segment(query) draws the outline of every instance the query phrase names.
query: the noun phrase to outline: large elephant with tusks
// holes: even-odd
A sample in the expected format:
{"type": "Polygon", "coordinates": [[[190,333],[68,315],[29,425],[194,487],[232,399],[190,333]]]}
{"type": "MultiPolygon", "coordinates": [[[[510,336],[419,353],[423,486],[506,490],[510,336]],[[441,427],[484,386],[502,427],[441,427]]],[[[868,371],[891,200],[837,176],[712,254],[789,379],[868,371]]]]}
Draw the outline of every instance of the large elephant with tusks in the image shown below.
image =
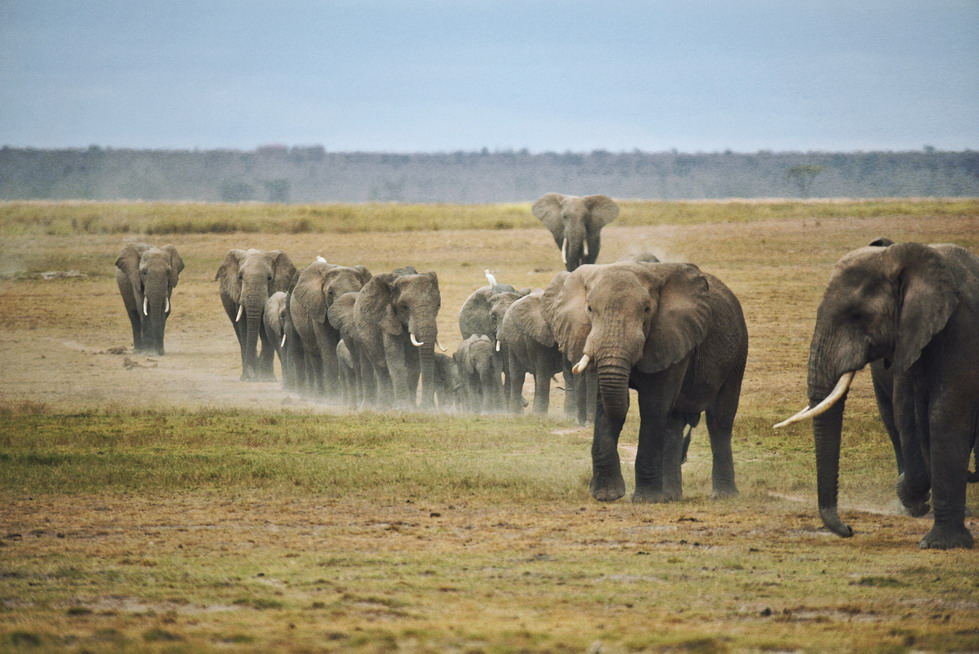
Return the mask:
{"type": "Polygon", "coordinates": [[[274,347],[263,325],[263,316],[266,302],[271,295],[278,291],[287,292],[296,270],[287,254],[279,250],[231,249],[216,274],[222,304],[234,328],[241,352],[242,380],[257,380],[274,381],[274,347]],[[259,339],[262,343],[261,354],[257,348],[259,339]]]}

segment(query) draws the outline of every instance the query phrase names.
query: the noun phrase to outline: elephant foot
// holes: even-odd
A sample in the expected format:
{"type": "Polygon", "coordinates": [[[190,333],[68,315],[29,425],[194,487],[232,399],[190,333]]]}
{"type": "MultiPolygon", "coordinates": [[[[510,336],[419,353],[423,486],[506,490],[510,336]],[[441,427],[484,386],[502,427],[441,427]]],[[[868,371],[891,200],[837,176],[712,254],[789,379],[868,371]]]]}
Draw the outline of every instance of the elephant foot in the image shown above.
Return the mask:
{"type": "Polygon", "coordinates": [[[728,486],[715,486],[712,491],[711,496],[712,499],[722,499],[731,498],[739,496],[739,491],[736,486],[732,485],[728,486]]]}
{"type": "Polygon", "coordinates": [[[967,528],[963,525],[959,525],[952,527],[940,526],[936,524],[924,537],[921,541],[919,545],[922,549],[940,549],[944,550],[949,549],[959,548],[972,549],[974,542],[973,537],[967,528]]]}
{"type": "Polygon", "coordinates": [[[618,500],[625,495],[625,483],[621,473],[603,475],[595,473],[592,478],[590,486],[592,495],[596,500],[601,501],[609,502],[618,500]]]}
{"type": "Polygon", "coordinates": [[[682,492],[674,490],[672,491],[637,488],[632,497],[632,503],[666,503],[680,500],[682,496],[682,492]]]}

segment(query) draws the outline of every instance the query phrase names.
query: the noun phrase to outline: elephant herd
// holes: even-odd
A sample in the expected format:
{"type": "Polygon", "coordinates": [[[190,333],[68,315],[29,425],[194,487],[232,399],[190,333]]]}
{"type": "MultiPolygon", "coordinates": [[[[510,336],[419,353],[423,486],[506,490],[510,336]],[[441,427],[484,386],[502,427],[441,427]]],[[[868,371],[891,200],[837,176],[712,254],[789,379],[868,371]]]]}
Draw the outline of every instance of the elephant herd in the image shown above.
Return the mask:
{"type": "MultiPolygon", "coordinates": [[[[552,377],[562,376],[566,417],[593,425],[591,494],[600,501],[614,501],[626,494],[617,447],[629,407],[629,388],[638,393],[639,429],[633,502],[677,501],[682,495],[681,467],[691,431],[704,416],[711,446],[713,496],[737,495],[731,441],[748,351],[748,334],[739,300],[722,281],[689,263],[663,263],[650,256],[597,265],[601,227],[616,217],[618,207],[606,196],[573,197],[547,193],[532,208],[552,233],[566,267],[543,289],[516,288],[493,279],[470,295],[459,311],[460,346],[450,357],[440,343],[436,321],[442,304],[437,274],[408,267],[373,275],[365,266],[336,265],[320,257],[299,271],[285,252],[232,249],[218,269],[219,295],[241,347],[242,380],[274,380],[273,360],[279,356],[285,388],[355,407],[522,413],[525,375],[534,375],[533,412],[547,413],[552,377]]],[[[974,539],[964,524],[968,462],[979,432],[979,257],[958,246],[892,242],[880,239],[838,261],[818,309],[809,358],[808,402],[804,410],[777,426],[812,418],[816,445],[818,502],[823,524],[842,537],[853,534],[837,512],[837,482],[844,403],[852,376],[870,362],[879,411],[893,444],[898,470],[897,496],[912,515],[923,515],[934,504],[934,524],[920,545],[935,548],[971,547],[974,539]]],[[[132,325],[135,350],[163,354],[163,331],[182,261],[175,247],[125,246],[117,262],[117,281],[132,325]]]]}

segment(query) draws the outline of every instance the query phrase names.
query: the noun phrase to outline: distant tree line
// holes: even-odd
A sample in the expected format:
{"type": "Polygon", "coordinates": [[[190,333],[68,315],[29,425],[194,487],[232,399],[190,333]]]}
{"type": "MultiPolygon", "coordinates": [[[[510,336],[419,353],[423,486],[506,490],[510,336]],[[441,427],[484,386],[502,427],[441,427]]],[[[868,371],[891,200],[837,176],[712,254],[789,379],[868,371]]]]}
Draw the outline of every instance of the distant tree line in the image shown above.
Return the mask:
{"type": "Polygon", "coordinates": [[[662,152],[531,153],[525,150],[402,154],[329,152],[321,146],[303,147],[267,146],[251,151],[223,150],[135,150],[92,147],[85,149],[50,150],[4,147],[0,151],[0,199],[62,199],[290,203],[355,202],[475,203],[529,201],[550,190],[577,195],[601,193],[621,198],[692,199],[774,197],[856,197],[979,196],[979,151],[945,152],[926,147],[922,151],[829,153],[821,152],[696,153],[662,152]]]}

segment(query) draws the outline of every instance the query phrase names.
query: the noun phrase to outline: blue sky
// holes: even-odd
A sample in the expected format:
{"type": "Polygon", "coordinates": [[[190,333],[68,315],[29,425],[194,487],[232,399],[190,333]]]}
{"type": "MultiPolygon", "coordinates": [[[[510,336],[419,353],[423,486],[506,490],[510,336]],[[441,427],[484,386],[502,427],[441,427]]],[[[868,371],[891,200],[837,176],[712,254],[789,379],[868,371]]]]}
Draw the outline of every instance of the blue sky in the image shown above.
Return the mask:
{"type": "Polygon", "coordinates": [[[528,148],[532,151],[610,151],[905,150],[931,146],[947,150],[979,149],[979,2],[975,0],[702,0],[566,2],[523,0],[349,0],[0,0],[0,145],[41,147],[250,148],[265,144],[322,145],[332,151],[439,151],[528,148]]]}

